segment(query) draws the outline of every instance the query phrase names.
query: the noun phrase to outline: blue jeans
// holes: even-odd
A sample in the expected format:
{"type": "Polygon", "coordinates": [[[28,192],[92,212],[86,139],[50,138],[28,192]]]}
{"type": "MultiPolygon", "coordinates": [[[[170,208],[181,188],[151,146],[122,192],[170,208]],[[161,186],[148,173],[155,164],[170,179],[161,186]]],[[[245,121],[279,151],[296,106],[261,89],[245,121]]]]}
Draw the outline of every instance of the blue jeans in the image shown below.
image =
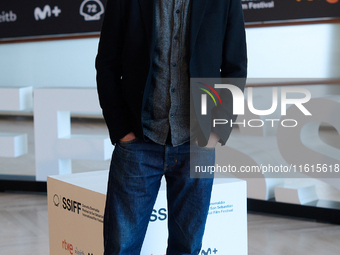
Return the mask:
{"type": "Polygon", "coordinates": [[[215,159],[215,149],[201,148],[192,141],[176,147],[170,145],[160,145],[151,141],[147,142],[137,139],[126,142],[118,142],[113,153],[110,170],[104,221],[104,255],[139,255],[153,208],[160,187],[161,177],[165,176],[167,184],[168,218],[168,227],[169,235],[168,240],[167,255],[174,255],[199,254],[201,248],[203,235],[210,202],[213,178],[190,178],[190,149],[198,165],[214,165],[215,159]]]}

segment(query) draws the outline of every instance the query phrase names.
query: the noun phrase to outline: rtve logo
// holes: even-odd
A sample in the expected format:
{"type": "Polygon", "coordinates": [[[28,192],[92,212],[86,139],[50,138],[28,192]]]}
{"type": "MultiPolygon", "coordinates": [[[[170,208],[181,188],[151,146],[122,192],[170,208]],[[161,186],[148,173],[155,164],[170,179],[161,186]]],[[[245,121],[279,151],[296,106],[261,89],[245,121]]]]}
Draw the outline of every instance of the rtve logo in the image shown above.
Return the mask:
{"type": "Polygon", "coordinates": [[[62,249],[67,250],[65,251],[69,251],[70,254],[73,255],[74,251],[73,249],[73,245],[72,244],[67,242],[66,239],[62,241],[62,249]]]}
{"type": "MultiPolygon", "coordinates": [[[[62,242],[62,249],[67,251],[72,255],[74,254],[79,255],[85,255],[85,252],[80,250],[78,250],[77,246],[75,250],[74,251],[74,246],[70,243],[67,242],[65,238],[62,242]]],[[[89,255],[95,255],[92,253],[86,253],[89,255]]]]}

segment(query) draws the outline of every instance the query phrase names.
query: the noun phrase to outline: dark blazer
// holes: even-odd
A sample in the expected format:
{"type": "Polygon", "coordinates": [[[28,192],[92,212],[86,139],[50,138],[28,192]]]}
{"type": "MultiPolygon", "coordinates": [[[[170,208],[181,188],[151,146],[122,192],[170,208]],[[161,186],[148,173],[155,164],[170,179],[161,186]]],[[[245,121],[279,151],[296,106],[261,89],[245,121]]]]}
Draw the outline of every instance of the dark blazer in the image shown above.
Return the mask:
{"type": "MultiPolygon", "coordinates": [[[[141,119],[141,113],[146,101],[150,87],[152,68],[152,59],[154,44],[155,24],[154,20],[155,0],[108,0],[96,59],[97,79],[97,86],[100,103],[107,126],[109,130],[111,140],[113,144],[130,132],[134,132],[136,137],[143,138],[143,133],[141,119]]],[[[246,47],[243,13],[240,0],[191,0],[190,47],[190,62],[189,67],[190,77],[246,77],[247,64],[246,47]]],[[[231,129],[226,127],[223,132],[217,131],[223,145],[229,137],[231,129]]],[[[201,145],[206,144],[210,131],[206,129],[201,135],[201,145]]],[[[226,109],[231,115],[233,109],[226,109]]],[[[238,85],[243,89],[244,84],[238,85]]]]}

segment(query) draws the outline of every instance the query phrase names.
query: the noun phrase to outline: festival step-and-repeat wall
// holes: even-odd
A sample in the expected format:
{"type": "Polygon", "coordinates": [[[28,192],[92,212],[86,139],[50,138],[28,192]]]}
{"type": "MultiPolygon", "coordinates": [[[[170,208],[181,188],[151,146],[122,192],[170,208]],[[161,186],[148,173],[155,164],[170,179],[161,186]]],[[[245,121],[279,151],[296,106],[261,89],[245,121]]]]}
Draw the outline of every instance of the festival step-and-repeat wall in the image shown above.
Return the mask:
{"type": "MultiPolygon", "coordinates": [[[[37,37],[49,37],[90,34],[92,33],[97,34],[99,33],[107,0],[75,0],[71,1],[63,0],[37,0],[31,1],[9,0],[2,0],[0,4],[0,40],[8,40],[37,37]]],[[[338,0],[241,0],[246,23],[263,22],[281,22],[293,20],[310,19],[333,18],[340,17],[340,4],[338,0]]]]}

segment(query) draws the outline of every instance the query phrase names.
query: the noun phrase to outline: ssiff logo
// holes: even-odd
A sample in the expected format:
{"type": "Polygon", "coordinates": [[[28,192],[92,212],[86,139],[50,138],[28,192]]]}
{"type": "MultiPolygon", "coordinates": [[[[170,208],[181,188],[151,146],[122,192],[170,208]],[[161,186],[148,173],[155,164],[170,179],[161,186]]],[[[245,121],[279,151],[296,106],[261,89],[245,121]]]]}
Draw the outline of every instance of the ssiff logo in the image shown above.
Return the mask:
{"type": "Polygon", "coordinates": [[[150,217],[150,222],[154,222],[158,220],[163,221],[167,219],[167,217],[166,208],[160,208],[158,211],[154,209],[153,208],[152,213],[150,217]]]}
{"type": "Polygon", "coordinates": [[[81,210],[81,203],[71,199],[57,195],[56,193],[53,197],[53,202],[56,207],[60,207],[62,209],[68,210],[68,211],[79,214],[81,210]]]}
{"type": "Polygon", "coordinates": [[[54,205],[58,207],[60,203],[59,197],[56,193],[53,197],[53,199],[54,205]]]}

